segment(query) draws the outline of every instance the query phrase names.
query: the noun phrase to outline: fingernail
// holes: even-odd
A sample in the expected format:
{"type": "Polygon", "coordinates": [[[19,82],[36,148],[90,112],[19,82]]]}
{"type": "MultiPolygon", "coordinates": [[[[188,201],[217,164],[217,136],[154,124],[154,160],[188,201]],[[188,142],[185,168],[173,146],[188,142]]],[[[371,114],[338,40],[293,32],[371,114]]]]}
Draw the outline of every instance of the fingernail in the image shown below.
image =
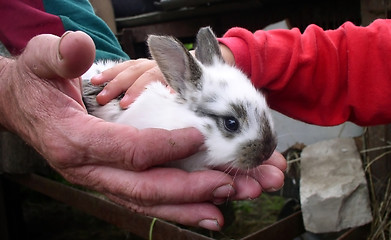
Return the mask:
{"type": "Polygon", "coordinates": [[[102,97],[106,95],[107,94],[107,90],[105,89],[103,89],[98,95],[98,96],[102,96],[102,97]]]}
{"type": "Polygon", "coordinates": [[[211,219],[205,219],[201,221],[197,224],[201,227],[209,230],[216,231],[220,231],[221,229],[221,228],[217,220],[211,219]]]}
{"type": "Polygon", "coordinates": [[[103,77],[102,73],[101,73],[94,75],[92,78],[92,79],[97,80],[103,79],[101,78],[103,77]]]}
{"type": "Polygon", "coordinates": [[[120,102],[120,106],[123,110],[124,109],[128,108],[130,104],[132,104],[134,100],[132,100],[130,96],[125,93],[124,97],[123,97],[120,102]]]}
{"type": "Polygon", "coordinates": [[[216,205],[221,205],[225,203],[227,203],[228,199],[227,201],[227,198],[222,198],[216,199],[217,198],[213,199],[213,204],[216,205]]]}
{"type": "Polygon", "coordinates": [[[63,60],[63,57],[60,51],[60,46],[62,41],[65,37],[66,36],[73,31],[67,31],[61,36],[58,46],[58,58],[61,60],[63,60]]]}
{"type": "Polygon", "coordinates": [[[121,101],[126,103],[127,102],[130,100],[130,96],[125,93],[122,99],[121,100],[121,101]]]}
{"type": "Polygon", "coordinates": [[[281,187],[276,187],[278,188],[273,187],[266,189],[263,190],[266,192],[273,192],[278,191],[283,188],[283,184],[281,187]]]}
{"type": "Polygon", "coordinates": [[[228,184],[223,186],[222,186],[218,188],[213,191],[213,196],[216,200],[217,199],[227,198],[234,195],[235,194],[235,190],[232,185],[228,184]]]}

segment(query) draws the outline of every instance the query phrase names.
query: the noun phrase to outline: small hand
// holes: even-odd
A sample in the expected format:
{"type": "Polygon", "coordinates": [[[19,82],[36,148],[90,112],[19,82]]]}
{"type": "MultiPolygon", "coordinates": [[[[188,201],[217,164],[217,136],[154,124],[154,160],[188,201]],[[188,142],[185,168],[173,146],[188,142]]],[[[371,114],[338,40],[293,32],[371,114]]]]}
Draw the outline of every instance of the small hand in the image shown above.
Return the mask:
{"type": "Polygon", "coordinates": [[[96,85],[107,83],[103,91],[98,94],[97,99],[98,103],[104,105],[124,92],[126,93],[119,103],[122,108],[127,108],[140,94],[151,81],[159,81],[165,83],[164,78],[155,61],[147,59],[138,59],[136,60],[130,60],[119,64],[95,76],[91,80],[91,82],[96,85]]]}
{"type": "MultiPolygon", "coordinates": [[[[97,102],[102,105],[104,105],[121,94],[125,92],[124,96],[120,102],[120,106],[125,109],[138,97],[148,84],[154,81],[160,81],[165,84],[165,81],[163,75],[154,60],[139,58],[141,59],[126,61],[119,64],[112,68],[108,69],[100,74],[95,76],[91,80],[91,82],[96,85],[107,83],[104,89],[97,97],[97,102]]],[[[234,65],[235,61],[231,51],[224,45],[220,43],[220,48],[224,59],[229,65],[234,65]]],[[[190,52],[194,55],[194,50],[190,52]]]]}

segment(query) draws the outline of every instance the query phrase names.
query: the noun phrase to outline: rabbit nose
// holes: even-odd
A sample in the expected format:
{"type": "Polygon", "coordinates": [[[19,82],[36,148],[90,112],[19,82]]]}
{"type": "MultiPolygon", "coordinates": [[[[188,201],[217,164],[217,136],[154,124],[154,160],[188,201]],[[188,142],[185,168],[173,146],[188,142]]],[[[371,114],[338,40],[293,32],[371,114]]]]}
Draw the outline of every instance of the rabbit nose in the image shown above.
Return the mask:
{"type": "Polygon", "coordinates": [[[259,165],[264,161],[269,159],[273,153],[277,146],[277,140],[275,133],[272,129],[268,128],[264,131],[264,133],[262,141],[263,144],[262,145],[263,147],[260,153],[261,153],[261,159],[258,165],[259,165]]]}
{"type": "Polygon", "coordinates": [[[251,168],[256,167],[260,165],[265,161],[269,159],[272,155],[277,145],[276,141],[272,140],[271,141],[265,142],[261,145],[263,146],[262,149],[259,149],[259,154],[257,158],[252,160],[252,166],[249,166],[249,168],[251,168]]]}
{"type": "Polygon", "coordinates": [[[277,146],[277,141],[276,143],[275,139],[272,139],[272,140],[264,145],[265,146],[261,154],[261,161],[258,165],[262,163],[264,161],[268,160],[272,155],[277,146]]]}
{"type": "Polygon", "coordinates": [[[270,135],[261,140],[254,140],[249,142],[241,147],[241,151],[240,156],[238,159],[237,164],[240,168],[245,169],[253,168],[260,165],[272,155],[277,145],[274,135],[270,135]]]}

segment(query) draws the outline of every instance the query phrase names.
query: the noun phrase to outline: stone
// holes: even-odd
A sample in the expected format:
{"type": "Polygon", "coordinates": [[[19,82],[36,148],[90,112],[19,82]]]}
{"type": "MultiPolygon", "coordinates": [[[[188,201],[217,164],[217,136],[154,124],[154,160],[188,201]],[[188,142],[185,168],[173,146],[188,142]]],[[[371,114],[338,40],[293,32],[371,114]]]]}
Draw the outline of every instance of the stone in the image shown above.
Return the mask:
{"type": "Polygon", "coordinates": [[[315,233],[337,232],[344,229],[363,225],[370,222],[372,218],[367,184],[359,153],[353,139],[349,138],[340,138],[320,142],[310,145],[303,149],[301,156],[301,168],[300,195],[304,224],[307,231],[315,233]]]}

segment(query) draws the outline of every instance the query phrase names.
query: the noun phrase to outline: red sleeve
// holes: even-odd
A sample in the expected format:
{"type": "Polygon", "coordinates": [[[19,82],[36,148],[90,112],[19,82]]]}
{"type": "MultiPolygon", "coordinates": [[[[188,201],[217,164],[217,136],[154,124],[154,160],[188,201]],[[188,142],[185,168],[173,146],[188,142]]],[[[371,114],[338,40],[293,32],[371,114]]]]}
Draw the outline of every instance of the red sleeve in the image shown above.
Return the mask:
{"type": "Polygon", "coordinates": [[[0,0],[0,40],[10,52],[11,54],[16,55],[20,54],[25,47],[28,41],[33,37],[39,34],[48,33],[60,36],[65,32],[64,27],[60,18],[59,17],[45,12],[44,6],[42,0],[0,0]]]}
{"type": "Polygon", "coordinates": [[[237,66],[250,76],[255,86],[262,89],[266,92],[269,104],[274,109],[293,118],[314,124],[327,126],[336,125],[349,120],[360,125],[370,125],[391,123],[391,20],[378,20],[367,27],[358,27],[348,22],[336,30],[325,31],[314,25],[309,26],[302,35],[298,29],[286,30],[259,31],[252,33],[242,28],[234,28],[228,31],[219,41],[229,47],[234,55],[237,66]]]}

